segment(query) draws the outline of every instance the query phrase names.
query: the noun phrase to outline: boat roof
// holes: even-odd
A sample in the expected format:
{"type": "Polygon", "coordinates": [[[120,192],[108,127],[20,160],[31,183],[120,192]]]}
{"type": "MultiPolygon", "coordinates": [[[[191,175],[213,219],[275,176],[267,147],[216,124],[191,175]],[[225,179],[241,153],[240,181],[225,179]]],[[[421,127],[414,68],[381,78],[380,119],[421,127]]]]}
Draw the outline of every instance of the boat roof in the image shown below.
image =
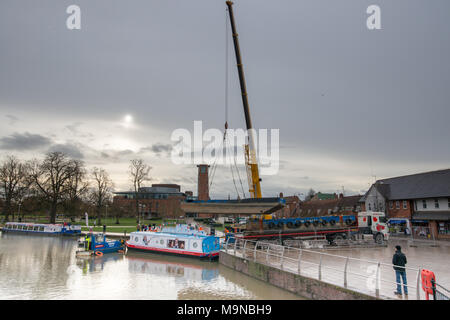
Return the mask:
{"type": "Polygon", "coordinates": [[[145,235],[153,237],[159,236],[157,237],[168,237],[189,238],[198,238],[202,239],[210,237],[214,237],[214,236],[203,234],[205,235],[193,233],[185,233],[165,232],[161,232],[141,231],[134,231],[136,232],[131,232],[130,235],[133,234],[145,235]]]}

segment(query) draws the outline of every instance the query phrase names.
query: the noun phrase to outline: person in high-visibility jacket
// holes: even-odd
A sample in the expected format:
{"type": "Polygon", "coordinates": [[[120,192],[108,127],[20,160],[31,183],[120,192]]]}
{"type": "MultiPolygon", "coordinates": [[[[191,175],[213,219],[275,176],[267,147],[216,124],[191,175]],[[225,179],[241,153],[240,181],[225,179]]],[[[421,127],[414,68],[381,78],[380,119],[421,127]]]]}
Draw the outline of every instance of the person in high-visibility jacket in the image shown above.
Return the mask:
{"type": "Polygon", "coordinates": [[[86,235],[85,242],[86,246],[86,250],[90,250],[90,241],[91,239],[89,235],[86,235]]]}

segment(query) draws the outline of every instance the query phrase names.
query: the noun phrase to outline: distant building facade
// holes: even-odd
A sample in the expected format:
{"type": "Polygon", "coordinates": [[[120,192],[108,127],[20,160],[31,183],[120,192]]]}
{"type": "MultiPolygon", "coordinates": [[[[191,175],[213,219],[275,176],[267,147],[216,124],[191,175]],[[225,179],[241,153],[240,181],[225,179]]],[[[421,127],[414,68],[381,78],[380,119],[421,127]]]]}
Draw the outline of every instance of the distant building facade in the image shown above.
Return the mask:
{"type": "Polygon", "coordinates": [[[285,198],[282,192],[279,197],[285,199],[286,203],[285,207],[275,212],[274,215],[277,218],[287,218],[297,216],[297,213],[300,207],[301,201],[298,196],[294,195],[295,196],[286,196],[285,198]]]}
{"type": "Polygon", "coordinates": [[[385,212],[388,218],[402,218],[410,220],[414,231],[414,227],[427,226],[434,237],[438,239],[450,239],[450,169],[434,171],[378,180],[376,181],[361,199],[361,203],[364,209],[368,211],[381,211],[385,212]]]}
{"type": "Polygon", "coordinates": [[[136,208],[135,202],[136,196],[139,200],[139,214],[144,217],[148,218],[152,217],[177,218],[184,215],[180,208],[180,203],[185,200],[188,195],[192,195],[192,192],[188,191],[184,193],[180,191],[180,186],[176,184],[152,184],[152,187],[141,187],[136,194],[134,191],[116,192],[112,202],[127,212],[135,214],[136,208]]]}
{"type": "Polygon", "coordinates": [[[330,199],[321,199],[318,197],[314,198],[308,201],[302,202],[299,208],[297,216],[304,217],[322,216],[331,215],[349,215],[354,214],[361,211],[362,209],[360,201],[362,195],[348,196],[345,197],[342,193],[338,196],[334,197],[334,196],[330,199]]]}

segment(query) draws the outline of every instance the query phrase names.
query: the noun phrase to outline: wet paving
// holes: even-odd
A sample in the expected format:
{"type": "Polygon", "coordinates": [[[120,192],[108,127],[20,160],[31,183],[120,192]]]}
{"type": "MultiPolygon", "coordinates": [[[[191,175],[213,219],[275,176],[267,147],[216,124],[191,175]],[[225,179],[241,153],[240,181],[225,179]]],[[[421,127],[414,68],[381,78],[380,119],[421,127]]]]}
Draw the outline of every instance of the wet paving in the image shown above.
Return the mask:
{"type": "MultiPolygon", "coordinates": [[[[437,283],[446,288],[450,288],[450,245],[444,242],[435,246],[429,242],[417,242],[411,244],[408,240],[392,239],[387,246],[371,248],[336,248],[332,250],[301,250],[294,248],[287,249],[277,245],[258,247],[256,251],[251,243],[246,244],[246,258],[265,264],[284,269],[284,270],[344,287],[373,296],[377,296],[387,299],[425,299],[425,295],[421,287],[421,282],[418,278],[420,269],[428,269],[435,273],[437,283]],[[399,297],[394,294],[396,286],[395,272],[391,264],[396,245],[400,245],[407,258],[407,273],[408,296],[399,297]]],[[[243,256],[243,245],[237,251],[237,256],[243,256]]],[[[229,252],[234,253],[233,246],[229,252]]]]}

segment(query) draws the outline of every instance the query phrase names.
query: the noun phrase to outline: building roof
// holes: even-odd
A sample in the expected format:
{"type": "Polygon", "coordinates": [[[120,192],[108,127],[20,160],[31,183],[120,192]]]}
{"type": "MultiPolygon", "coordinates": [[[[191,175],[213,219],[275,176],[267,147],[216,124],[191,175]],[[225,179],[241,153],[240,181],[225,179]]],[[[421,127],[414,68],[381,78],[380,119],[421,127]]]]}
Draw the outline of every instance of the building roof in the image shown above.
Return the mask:
{"type": "MultiPolygon", "coordinates": [[[[441,170],[421,173],[385,179],[377,180],[373,186],[388,200],[395,200],[416,199],[427,198],[450,197],[450,169],[441,170]]],[[[365,201],[365,195],[361,200],[365,201]]]]}
{"type": "Polygon", "coordinates": [[[328,193],[323,193],[319,192],[312,198],[316,198],[317,195],[317,200],[327,200],[336,199],[336,194],[328,193]]]}
{"type": "Polygon", "coordinates": [[[339,198],[327,200],[316,201],[312,200],[301,203],[300,209],[302,210],[300,213],[301,216],[323,216],[337,214],[341,210],[351,210],[355,209],[360,205],[359,202],[361,195],[356,195],[354,196],[350,196],[339,198]]]}

